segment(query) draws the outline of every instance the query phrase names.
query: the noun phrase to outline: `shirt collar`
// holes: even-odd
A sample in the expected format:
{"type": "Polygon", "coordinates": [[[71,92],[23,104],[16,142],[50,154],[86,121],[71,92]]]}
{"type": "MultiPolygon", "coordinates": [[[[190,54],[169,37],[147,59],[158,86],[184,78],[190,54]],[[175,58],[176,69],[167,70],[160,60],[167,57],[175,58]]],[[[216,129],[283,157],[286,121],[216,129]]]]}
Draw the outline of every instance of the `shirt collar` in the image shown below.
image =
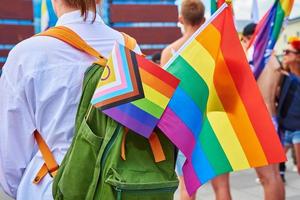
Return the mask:
{"type": "MultiPolygon", "coordinates": [[[[93,21],[94,17],[94,13],[90,11],[88,12],[87,19],[84,21],[84,17],[82,15],[81,17],[81,12],[80,10],[76,10],[76,11],[69,12],[64,14],[60,17],[58,19],[56,26],[60,26],[68,24],[77,23],[83,22],[84,23],[91,23],[93,21]]],[[[102,23],[104,23],[101,17],[97,14],[96,15],[95,22],[102,23]]]]}

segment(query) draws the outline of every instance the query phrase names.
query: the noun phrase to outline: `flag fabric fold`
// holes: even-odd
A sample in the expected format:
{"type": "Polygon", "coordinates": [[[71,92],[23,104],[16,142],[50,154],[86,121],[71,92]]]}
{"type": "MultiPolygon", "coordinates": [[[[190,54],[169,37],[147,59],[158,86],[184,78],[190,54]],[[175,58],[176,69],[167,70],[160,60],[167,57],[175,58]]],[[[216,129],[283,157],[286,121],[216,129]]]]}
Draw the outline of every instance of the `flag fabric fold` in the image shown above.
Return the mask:
{"type": "Polygon", "coordinates": [[[180,80],[179,84],[160,121],[158,126],[167,136],[183,153],[187,159],[183,168],[184,177],[187,189],[190,195],[199,187],[216,176],[228,172],[266,165],[272,163],[277,163],[285,160],[285,155],[276,132],[252,74],[234,26],[232,11],[226,4],[223,5],[206,24],[202,26],[178,52],[170,62],[164,68],[180,80]]]}

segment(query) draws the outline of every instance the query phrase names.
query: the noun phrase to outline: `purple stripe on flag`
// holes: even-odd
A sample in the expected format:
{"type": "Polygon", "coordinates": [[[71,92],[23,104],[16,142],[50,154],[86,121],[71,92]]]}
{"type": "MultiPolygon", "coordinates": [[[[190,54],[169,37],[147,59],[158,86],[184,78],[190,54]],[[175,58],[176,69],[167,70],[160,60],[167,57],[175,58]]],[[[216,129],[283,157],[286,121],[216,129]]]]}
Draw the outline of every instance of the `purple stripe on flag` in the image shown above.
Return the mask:
{"type": "Polygon", "coordinates": [[[118,122],[132,130],[137,133],[147,138],[149,138],[153,131],[153,127],[148,126],[137,120],[133,118],[126,113],[125,113],[117,108],[119,107],[115,107],[102,111],[106,114],[112,118],[116,120],[116,118],[118,122]]]}
{"type": "Polygon", "coordinates": [[[196,142],[193,134],[190,130],[178,117],[171,109],[170,107],[167,107],[161,119],[158,124],[158,126],[167,136],[183,153],[186,157],[191,159],[194,147],[195,147],[196,142]],[[173,130],[181,130],[181,134],[175,134],[179,132],[173,130]]]}
{"type": "Polygon", "coordinates": [[[200,181],[197,179],[197,175],[192,165],[192,163],[187,160],[183,166],[184,181],[186,186],[187,191],[190,195],[194,194],[201,185],[202,185],[200,181]]]}

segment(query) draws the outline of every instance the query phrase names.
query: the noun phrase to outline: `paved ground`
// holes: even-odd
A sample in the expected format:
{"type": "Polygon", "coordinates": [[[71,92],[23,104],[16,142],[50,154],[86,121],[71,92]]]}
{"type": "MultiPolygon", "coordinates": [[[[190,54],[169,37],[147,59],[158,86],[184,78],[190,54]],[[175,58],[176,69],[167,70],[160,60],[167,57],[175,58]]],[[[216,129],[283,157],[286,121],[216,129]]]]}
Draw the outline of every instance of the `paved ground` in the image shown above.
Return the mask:
{"type": "MultiPolygon", "coordinates": [[[[263,194],[262,187],[254,181],[256,177],[254,170],[244,170],[246,171],[236,172],[231,174],[231,189],[233,200],[263,200],[263,194]]],[[[297,173],[292,171],[292,166],[290,162],[288,162],[288,169],[286,177],[287,180],[286,185],[286,200],[300,200],[300,177],[297,173]]],[[[208,184],[200,188],[197,194],[197,200],[214,200],[214,195],[210,185],[208,184]]],[[[0,191],[0,200],[12,200],[6,196],[0,191]]],[[[179,200],[177,192],[174,199],[175,200],[179,200]]]]}

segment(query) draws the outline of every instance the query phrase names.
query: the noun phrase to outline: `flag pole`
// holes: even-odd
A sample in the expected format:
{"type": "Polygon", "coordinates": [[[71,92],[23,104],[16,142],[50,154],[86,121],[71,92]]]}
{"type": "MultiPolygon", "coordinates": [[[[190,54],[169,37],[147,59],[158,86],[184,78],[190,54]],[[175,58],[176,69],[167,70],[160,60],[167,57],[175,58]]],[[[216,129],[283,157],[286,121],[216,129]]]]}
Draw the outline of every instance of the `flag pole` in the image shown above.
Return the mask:
{"type": "Polygon", "coordinates": [[[230,3],[233,1],[229,0],[226,0],[226,2],[222,4],[222,5],[207,21],[199,27],[196,31],[179,49],[175,54],[162,68],[166,70],[170,65],[179,55],[183,50],[187,46],[194,40],[196,36],[200,33],[216,18],[223,10],[229,6],[229,1],[230,3]]]}

